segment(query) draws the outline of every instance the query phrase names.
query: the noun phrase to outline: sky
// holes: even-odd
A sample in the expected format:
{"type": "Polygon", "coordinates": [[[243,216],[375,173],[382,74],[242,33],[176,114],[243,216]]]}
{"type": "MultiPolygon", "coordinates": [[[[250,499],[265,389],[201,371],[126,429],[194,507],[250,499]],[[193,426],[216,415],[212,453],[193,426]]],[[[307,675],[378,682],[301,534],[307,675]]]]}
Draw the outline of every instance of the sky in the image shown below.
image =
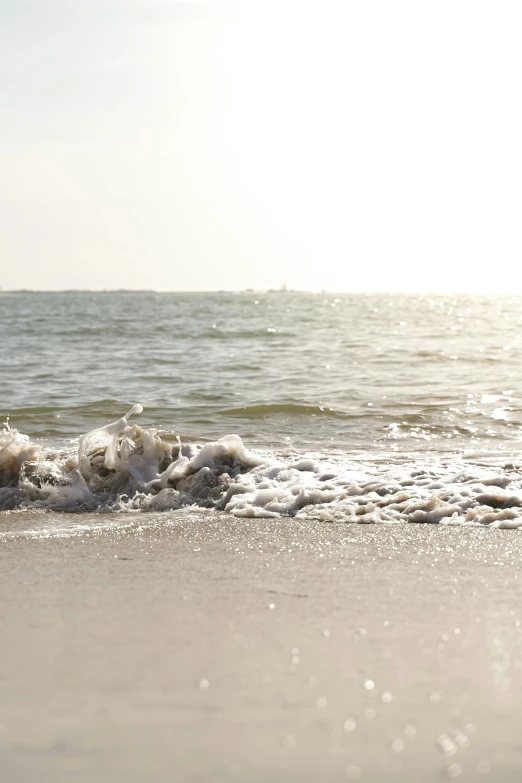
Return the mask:
{"type": "Polygon", "coordinates": [[[0,285],[4,289],[80,289],[229,290],[279,288],[337,291],[472,291],[522,293],[522,4],[517,0],[413,0],[179,0],[0,0],[0,285]]]}

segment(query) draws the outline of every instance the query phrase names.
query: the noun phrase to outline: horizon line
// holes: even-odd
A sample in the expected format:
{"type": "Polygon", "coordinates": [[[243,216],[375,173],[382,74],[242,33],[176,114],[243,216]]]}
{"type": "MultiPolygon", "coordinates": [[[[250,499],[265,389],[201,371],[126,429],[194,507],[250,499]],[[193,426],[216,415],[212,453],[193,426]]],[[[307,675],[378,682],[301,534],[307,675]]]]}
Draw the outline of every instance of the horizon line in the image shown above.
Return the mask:
{"type": "Polygon", "coordinates": [[[444,296],[521,296],[522,292],[518,293],[504,291],[466,290],[376,290],[358,290],[308,289],[280,288],[258,289],[249,288],[239,289],[213,289],[163,290],[140,288],[91,289],[75,288],[53,289],[35,289],[27,288],[5,289],[0,288],[0,295],[25,294],[153,294],[157,295],[186,294],[200,295],[205,294],[270,294],[274,293],[284,295],[295,293],[301,293],[318,295],[377,295],[444,296]]]}

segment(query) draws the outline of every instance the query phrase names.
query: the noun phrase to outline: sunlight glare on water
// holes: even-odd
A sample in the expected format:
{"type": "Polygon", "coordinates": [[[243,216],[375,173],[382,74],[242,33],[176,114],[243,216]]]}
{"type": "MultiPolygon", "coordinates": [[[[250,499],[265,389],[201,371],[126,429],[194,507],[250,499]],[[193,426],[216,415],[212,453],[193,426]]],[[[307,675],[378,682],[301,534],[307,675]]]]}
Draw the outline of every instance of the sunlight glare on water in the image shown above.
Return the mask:
{"type": "Polygon", "coordinates": [[[208,441],[235,431],[250,445],[262,447],[293,447],[299,450],[417,450],[518,449],[522,423],[520,407],[522,300],[516,296],[340,295],[276,292],[231,294],[3,294],[0,298],[0,366],[0,413],[22,432],[47,438],[72,438],[118,417],[131,403],[140,402],[146,409],[144,424],[178,432],[182,437],[208,441]]]}
{"type": "MultiPolygon", "coordinates": [[[[5,371],[0,378],[0,411],[8,422],[0,432],[0,509],[5,511],[174,512],[191,507],[246,517],[292,516],[367,524],[405,522],[513,528],[522,527],[522,481],[520,395],[520,300],[511,297],[343,295],[274,292],[231,294],[78,294],[2,294],[0,358],[5,371]]],[[[63,534],[54,522],[49,534],[63,534]]]]}

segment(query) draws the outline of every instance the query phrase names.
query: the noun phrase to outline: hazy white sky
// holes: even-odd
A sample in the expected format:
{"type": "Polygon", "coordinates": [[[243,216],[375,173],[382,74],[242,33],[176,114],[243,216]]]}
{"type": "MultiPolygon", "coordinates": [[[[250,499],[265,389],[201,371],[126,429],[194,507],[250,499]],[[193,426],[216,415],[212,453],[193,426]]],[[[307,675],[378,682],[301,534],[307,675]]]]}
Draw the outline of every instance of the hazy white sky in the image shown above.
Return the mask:
{"type": "Polygon", "coordinates": [[[499,0],[337,0],[208,0],[181,2],[173,0],[0,0],[0,284],[5,288],[153,288],[159,290],[190,290],[289,287],[335,290],[449,290],[522,291],[522,2],[499,0]]]}

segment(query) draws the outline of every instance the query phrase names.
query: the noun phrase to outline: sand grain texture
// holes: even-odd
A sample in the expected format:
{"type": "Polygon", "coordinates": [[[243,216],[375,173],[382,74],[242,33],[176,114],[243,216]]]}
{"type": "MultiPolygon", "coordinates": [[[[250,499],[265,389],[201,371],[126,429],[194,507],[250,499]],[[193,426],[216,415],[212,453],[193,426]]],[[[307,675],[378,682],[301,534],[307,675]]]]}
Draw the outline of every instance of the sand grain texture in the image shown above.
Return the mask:
{"type": "Polygon", "coordinates": [[[147,529],[75,537],[2,541],[0,548],[0,780],[10,783],[91,781],[137,783],[236,781],[247,783],[360,780],[434,781],[444,779],[518,781],[522,773],[522,611],[519,604],[522,538],[519,532],[408,525],[361,526],[290,520],[239,520],[223,516],[169,514],[149,519],[147,529]]]}

